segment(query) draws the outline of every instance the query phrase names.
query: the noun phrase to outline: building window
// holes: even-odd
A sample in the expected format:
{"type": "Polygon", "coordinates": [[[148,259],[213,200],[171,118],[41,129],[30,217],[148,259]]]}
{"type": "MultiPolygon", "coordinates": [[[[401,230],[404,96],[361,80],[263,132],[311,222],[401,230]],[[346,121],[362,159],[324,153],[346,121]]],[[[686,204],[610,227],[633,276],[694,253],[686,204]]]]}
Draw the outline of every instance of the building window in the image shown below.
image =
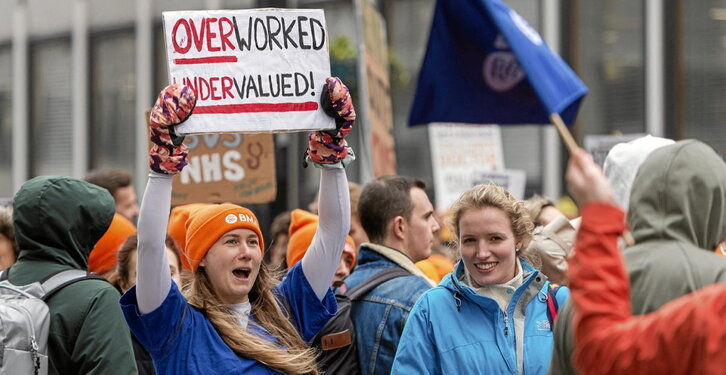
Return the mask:
{"type": "Polygon", "coordinates": [[[726,156],[726,132],[724,128],[724,119],[726,119],[726,106],[722,95],[726,90],[726,3],[722,0],[702,0],[704,1],[679,2],[682,9],[677,15],[682,15],[682,38],[673,38],[680,41],[677,52],[680,56],[676,60],[682,64],[682,104],[678,105],[681,114],[675,118],[683,120],[678,122],[675,136],[679,138],[696,138],[707,143],[723,156],[726,156]]]}
{"type": "Polygon", "coordinates": [[[71,63],[70,43],[68,39],[62,39],[35,43],[31,47],[31,88],[30,93],[31,103],[31,175],[70,175],[72,171],[72,132],[71,63]]]}
{"type": "Polygon", "coordinates": [[[0,50],[0,198],[12,196],[13,192],[12,179],[12,103],[11,97],[12,93],[12,56],[10,47],[2,47],[0,50]]]}
{"type": "Polygon", "coordinates": [[[135,156],[134,147],[135,127],[135,43],[133,31],[122,32],[106,33],[93,36],[91,42],[91,119],[90,126],[91,140],[90,151],[91,159],[90,164],[91,168],[118,168],[133,171],[135,156]]]}
{"type": "Polygon", "coordinates": [[[578,134],[609,134],[614,132],[629,133],[641,133],[645,131],[644,44],[644,7],[642,1],[619,0],[585,1],[571,0],[568,8],[570,22],[566,22],[564,31],[569,35],[569,53],[575,69],[589,89],[589,94],[585,97],[578,119],[578,134]]]}

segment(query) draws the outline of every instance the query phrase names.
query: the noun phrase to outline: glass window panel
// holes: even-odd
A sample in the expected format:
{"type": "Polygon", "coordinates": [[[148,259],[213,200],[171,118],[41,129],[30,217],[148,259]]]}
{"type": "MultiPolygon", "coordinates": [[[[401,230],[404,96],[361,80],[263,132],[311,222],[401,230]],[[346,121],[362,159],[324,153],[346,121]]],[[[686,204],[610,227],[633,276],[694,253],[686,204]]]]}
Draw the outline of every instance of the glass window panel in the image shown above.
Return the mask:
{"type": "Polygon", "coordinates": [[[645,130],[644,51],[644,9],[642,1],[619,0],[605,0],[601,1],[574,1],[575,8],[571,16],[574,21],[566,32],[574,38],[573,59],[576,63],[577,72],[589,88],[589,94],[584,100],[578,119],[580,135],[591,134],[607,134],[617,131],[624,133],[641,133],[645,130]]]}
{"type": "Polygon", "coordinates": [[[66,39],[37,43],[31,47],[31,117],[31,155],[32,175],[70,175],[72,171],[72,136],[70,42],[66,39]]]}
{"type": "Polygon", "coordinates": [[[91,168],[117,168],[129,170],[133,170],[134,163],[135,109],[135,77],[134,73],[135,59],[134,34],[130,31],[93,36],[91,45],[92,75],[91,101],[92,113],[90,125],[91,131],[91,168]]]}
{"type": "Polygon", "coordinates": [[[687,138],[697,138],[709,144],[723,156],[726,156],[726,130],[724,130],[724,119],[726,119],[726,106],[722,95],[726,90],[726,1],[720,0],[682,2],[683,16],[683,30],[681,51],[683,64],[683,107],[684,131],[679,134],[687,138]]]}
{"type": "Polygon", "coordinates": [[[12,92],[12,78],[11,47],[0,48],[0,197],[9,197],[13,195],[12,176],[12,102],[11,98],[12,92]]]}

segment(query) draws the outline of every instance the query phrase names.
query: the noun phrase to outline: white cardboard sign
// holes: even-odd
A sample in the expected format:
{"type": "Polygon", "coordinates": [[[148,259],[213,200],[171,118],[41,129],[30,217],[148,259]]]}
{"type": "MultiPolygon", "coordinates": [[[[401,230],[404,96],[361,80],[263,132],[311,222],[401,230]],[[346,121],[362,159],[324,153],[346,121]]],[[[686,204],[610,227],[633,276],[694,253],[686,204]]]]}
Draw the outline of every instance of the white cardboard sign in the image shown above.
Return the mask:
{"type": "Polygon", "coordinates": [[[170,83],[181,82],[193,88],[197,95],[197,104],[191,117],[176,128],[178,133],[185,134],[232,132],[253,133],[319,130],[335,128],[334,121],[320,109],[319,100],[324,81],[330,74],[327,29],[323,11],[318,9],[253,9],[249,10],[227,10],[163,12],[163,19],[170,83]]]}
{"type": "Polygon", "coordinates": [[[444,211],[464,192],[478,183],[477,176],[490,172],[504,170],[504,163],[500,128],[496,125],[477,125],[445,123],[436,123],[428,125],[434,179],[436,207],[439,210],[444,211]]]}

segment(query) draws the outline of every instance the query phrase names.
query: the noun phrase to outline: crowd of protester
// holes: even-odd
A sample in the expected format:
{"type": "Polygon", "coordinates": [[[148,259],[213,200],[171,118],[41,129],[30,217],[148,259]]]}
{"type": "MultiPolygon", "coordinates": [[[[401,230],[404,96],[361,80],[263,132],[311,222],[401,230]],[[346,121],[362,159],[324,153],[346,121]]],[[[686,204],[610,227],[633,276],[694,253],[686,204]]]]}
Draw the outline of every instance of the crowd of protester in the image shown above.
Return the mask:
{"type": "Polygon", "coordinates": [[[66,286],[46,299],[50,314],[47,371],[53,374],[251,374],[262,373],[311,374],[335,373],[325,356],[346,347],[346,374],[600,374],[726,374],[726,362],[718,355],[726,340],[726,330],[718,318],[726,309],[726,163],[712,148],[696,140],[675,141],[648,136],[615,146],[608,155],[603,171],[583,149],[573,152],[567,172],[568,189],[580,208],[580,218],[567,217],[541,195],[522,202],[496,184],[481,184],[468,189],[445,213],[435,211],[424,182],[414,177],[382,176],[362,186],[348,181],[345,168],[355,157],[345,139],[356,117],[348,89],[339,79],[329,78],[324,89],[337,125],[336,131],[310,133],[306,160],[320,169],[319,194],[310,207],[284,212],[264,226],[250,209],[234,204],[195,203],[171,208],[172,181],[187,163],[188,150],[172,128],[193,114],[196,97],[188,87],[178,84],[163,89],[150,114],[150,173],[139,208],[128,173],[117,170],[90,171],[85,179],[41,176],[25,182],[7,207],[0,207],[0,269],[13,286],[41,282],[65,269],[87,270],[108,280],[89,279],[66,286]],[[351,329],[337,331],[331,322],[352,323],[351,329]]]}

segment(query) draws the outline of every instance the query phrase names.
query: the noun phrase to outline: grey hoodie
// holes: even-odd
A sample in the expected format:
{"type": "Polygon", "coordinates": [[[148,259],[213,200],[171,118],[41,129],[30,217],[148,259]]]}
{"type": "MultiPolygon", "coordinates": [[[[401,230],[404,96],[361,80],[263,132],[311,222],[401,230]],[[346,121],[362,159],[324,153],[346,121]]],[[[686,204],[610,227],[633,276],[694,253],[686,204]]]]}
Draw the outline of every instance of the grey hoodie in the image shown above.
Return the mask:
{"type": "MultiPolygon", "coordinates": [[[[686,140],[654,150],[639,168],[631,191],[628,219],[636,245],[626,249],[624,255],[631,280],[631,301],[634,314],[644,314],[654,311],[669,301],[714,283],[726,281],[726,259],[715,254],[712,249],[726,237],[726,163],[708,146],[696,140],[686,140]]],[[[549,374],[577,374],[571,363],[574,345],[571,323],[572,305],[568,303],[560,310],[555,328],[555,347],[549,374]]]]}

